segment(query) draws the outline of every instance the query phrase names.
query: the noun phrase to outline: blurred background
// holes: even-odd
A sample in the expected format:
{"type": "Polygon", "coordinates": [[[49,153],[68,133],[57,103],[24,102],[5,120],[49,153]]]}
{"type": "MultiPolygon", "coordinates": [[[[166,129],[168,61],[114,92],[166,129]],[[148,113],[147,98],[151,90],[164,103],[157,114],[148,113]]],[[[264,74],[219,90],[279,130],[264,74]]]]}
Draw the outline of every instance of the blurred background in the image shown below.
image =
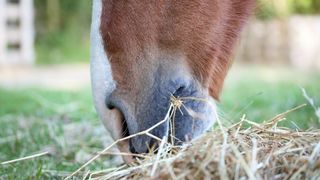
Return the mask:
{"type": "MultiPolygon", "coordinates": [[[[7,166],[0,166],[0,179],[10,177],[14,179],[20,176],[35,177],[41,176],[60,177],[69,174],[111,141],[98,119],[93,107],[91,97],[89,67],[89,40],[91,13],[91,1],[85,0],[0,0],[0,162],[44,151],[50,152],[51,156],[44,157],[7,166]]],[[[320,0],[258,0],[258,6],[243,33],[236,52],[233,65],[228,76],[219,106],[221,119],[225,120],[226,125],[239,121],[241,117],[258,122],[263,122],[278,114],[303,104],[307,105],[289,114],[286,119],[280,125],[297,129],[320,128],[320,0]]],[[[105,156],[100,160],[88,167],[94,170],[104,169],[115,165],[119,162],[119,157],[105,156]]]]}

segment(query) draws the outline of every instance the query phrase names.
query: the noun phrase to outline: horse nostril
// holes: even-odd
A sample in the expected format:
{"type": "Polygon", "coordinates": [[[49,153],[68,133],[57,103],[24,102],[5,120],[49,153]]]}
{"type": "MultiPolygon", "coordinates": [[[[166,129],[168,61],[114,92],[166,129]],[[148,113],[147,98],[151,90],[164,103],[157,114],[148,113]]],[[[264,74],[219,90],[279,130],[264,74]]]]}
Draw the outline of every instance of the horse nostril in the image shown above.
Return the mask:
{"type": "Polygon", "coordinates": [[[106,107],[110,110],[114,110],[116,108],[114,104],[115,103],[111,103],[113,102],[109,100],[110,101],[106,101],[106,107]]]}
{"type": "Polygon", "coordinates": [[[105,103],[106,107],[110,110],[114,110],[116,107],[115,100],[114,102],[114,98],[111,94],[109,97],[105,99],[105,103]]]}
{"type": "Polygon", "coordinates": [[[178,88],[173,94],[173,96],[178,97],[180,97],[183,93],[185,89],[185,86],[182,86],[178,88]]]}
{"type": "Polygon", "coordinates": [[[115,106],[111,104],[107,104],[107,108],[110,110],[112,110],[116,107],[115,106]]]}

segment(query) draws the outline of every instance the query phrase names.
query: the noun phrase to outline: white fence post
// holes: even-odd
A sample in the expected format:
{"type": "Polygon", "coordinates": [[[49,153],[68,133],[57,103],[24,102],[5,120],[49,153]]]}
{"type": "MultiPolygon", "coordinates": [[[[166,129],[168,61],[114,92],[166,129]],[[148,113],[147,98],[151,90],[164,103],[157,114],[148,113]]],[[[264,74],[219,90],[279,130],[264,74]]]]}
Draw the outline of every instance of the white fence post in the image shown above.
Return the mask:
{"type": "Polygon", "coordinates": [[[20,4],[21,12],[21,25],[20,29],[22,30],[21,35],[21,57],[25,63],[29,65],[34,63],[34,21],[33,23],[34,18],[33,5],[33,0],[21,0],[21,6],[20,4]]]}
{"type": "Polygon", "coordinates": [[[6,40],[6,29],[5,31],[6,23],[5,6],[5,4],[6,0],[0,0],[0,65],[3,64],[4,64],[5,60],[6,57],[5,57],[7,45],[6,40]]]}
{"type": "Polygon", "coordinates": [[[33,0],[21,0],[17,1],[5,0],[0,0],[0,65],[8,66],[17,65],[32,65],[34,62],[34,19],[33,4],[33,0]]]}

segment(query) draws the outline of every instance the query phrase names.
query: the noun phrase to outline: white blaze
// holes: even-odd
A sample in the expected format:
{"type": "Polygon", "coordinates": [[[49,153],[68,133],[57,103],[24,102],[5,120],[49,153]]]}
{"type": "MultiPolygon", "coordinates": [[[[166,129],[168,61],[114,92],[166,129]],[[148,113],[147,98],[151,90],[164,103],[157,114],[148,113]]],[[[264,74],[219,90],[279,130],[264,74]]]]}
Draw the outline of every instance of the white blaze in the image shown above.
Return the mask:
{"type": "Polygon", "coordinates": [[[103,41],[100,32],[100,26],[102,10],[102,0],[93,0],[93,2],[91,32],[91,76],[93,96],[95,107],[103,123],[106,125],[107,121],[108,114],[108,110],[105,103],[106,98],[110,95],[115,88],[115,83],[112,76],[112,73],[109,61],[103,46],[103,41]]]}

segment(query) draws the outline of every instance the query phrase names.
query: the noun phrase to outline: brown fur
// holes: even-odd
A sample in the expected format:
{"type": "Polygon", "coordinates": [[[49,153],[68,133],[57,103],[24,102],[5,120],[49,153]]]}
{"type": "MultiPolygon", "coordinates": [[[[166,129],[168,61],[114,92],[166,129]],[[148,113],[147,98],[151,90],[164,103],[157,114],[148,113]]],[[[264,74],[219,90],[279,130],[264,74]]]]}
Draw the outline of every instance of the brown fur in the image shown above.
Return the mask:
{"type": "Polygon", "coordinates": [[[228,68],[231,63],[230,59],[236,42],[241,30],[253,7],[255,0],[141,0],[137,1],[133,0],[103,0],[103,11],[101,25],[101,31],[106,51],[110,60],[111,65],[114,78],[120,87],[134,91],[134,86],[140,85],[137,78],[139,73],[153,70],[152,66],[158,63],[159,59],[157,58],[163,54],[168,54],[173,56],[176,54],[182,54],[186,62],[189,66],[195,78],[202,84],[204,88],[208,88],[211,96],[218,100],[228,68]]]}

